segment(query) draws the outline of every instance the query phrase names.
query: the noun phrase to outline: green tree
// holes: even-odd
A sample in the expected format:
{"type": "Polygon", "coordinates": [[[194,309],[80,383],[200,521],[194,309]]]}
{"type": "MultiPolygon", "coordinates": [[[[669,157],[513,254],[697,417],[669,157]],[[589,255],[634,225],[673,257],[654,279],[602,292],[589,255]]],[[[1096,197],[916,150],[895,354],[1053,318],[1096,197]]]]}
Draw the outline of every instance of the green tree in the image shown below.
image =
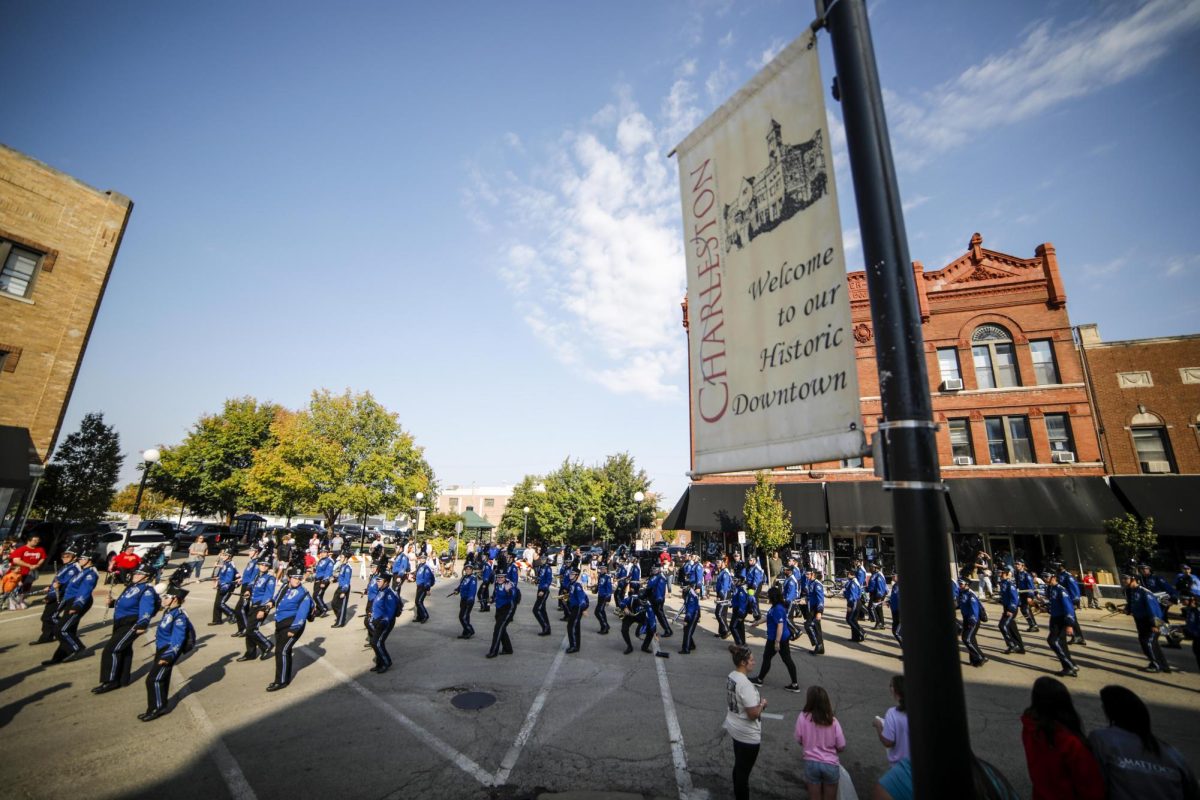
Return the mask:
{"type": "MultiPolygon", "coordinates": [[[[179,513],[180,507],[173,499],[164,495],[153,488],[147,487],[143,494],[142,500],[139,510],[139,515],[144,519],[164,518],[173,516],[179,513]]],[[[111,511],[119,513],[132,514],[139,484],[135,482],[126,485],[116,493],[110,506],[111,511]]]]}
{"type": "Polygon", "coordinates": [[[503,532],[506,536],[519,538],[525,533],[526,517],[523,509],[529,506],[527,541],[533,542],[544,539],[542,530],[538,523],[538,511],[546,500],[543,476],[527,475],[515,487],[498,524],[498,530],[503,532]]]}
{"type": "Polygon", "coordinates": [[[89,413],[83,418],[79,430],[70,434],[56,450],[52,462],[48,465],[36,498],[35,508],[49,521],[76,521],[90,524],[99,522],[109,509],[115,495],[118,474],[124,458],[121,452],[119,434],[103,421],[103,413],[89,413]]]}
{"type": "Polygon", "coordinates": [[[320,454],[315,450],[289,450],[289,446],[296,443],[313,443],[306,437],[298,434],[297,429],[303,422],[301,416],[293,412],[280,411],[271,426],[272,445],[257,450],[247,475],[245,486],[246,494],[255,509],[285,516],[290,522],[291,516],[311,511],[316,501],[316,494],[305,470],[309,462],[305,455],[317,460],[320,454]],[[283,457],[286,452],[299,457],[289,458],[283,457]]]}
{"type": "Polygon", "coordinates": [[[591,539],[590,517],[595,516],[600,519],[603,513],[603,484],[596,469],[584,466],[581,462],[565,459],[559,469],[547,475],[544,482],[546,499],[534,509],[538,528],[548,540],[561,544],[581,544],[591,539]]]}
{"type": "Polygon", "coordinates": [[[388,411],[368,393],[335,395],[326,390],[314,391],[308,408],[296,413],[293,419],[273,428],[278,438],[258,455],[259,466],[254,471],[255,490],[287,497],[301,507],[321,512],[329,529],[344,512],[359,517],[377,513],[412,509],[417,490],[433,498],[437,487],[433,472],[409,433],[402,429],[395,414],[388,411]]]}
{"type": "MultiPolygon", "coordinates": [[[[608,456],[598,472],[603,488],[603,526],[606,534],[613,536],[619,542],[630,542],[639,530],[639,523],[643,526],[652,522],[657,507],[657,498],[649,492],[650,481],[644,470],[637,469],[632,456],[624,452],[608,456]],[[640,504],[634,498],[639,490],[645,497],[640,504]]],[[[597,523],[597,535],[600,535],[600,519],[597,523]]]]}
{"type": "Polygon", "coordinates": [[[281,409],[278,405],[249,397],[226,399],[221,414],[201,416],[180,445],[162,448],[161,463],[150,472],[150,485],[164,494],[171,494],[196,514],[223,514],[229,523],[235,514],[250,503],[245,484],[256,452],[273,442],[272,426],[281,409]]]}
{"type": "Polygon", "coordinates": [[[1151,556],[1157,544],[1157,535],[1154,531],[1154,517],[1147,517],[1141,520],[1127,512],[1123,517],[1115,517],[1104,521],[1107,540],[1113,551],[1119,566],[1123,568],[1129,561],[1138,561],[1151,556]]]}
{"type": "Polygon", "coordinates": [[[771,554],[792,542],[792,527],[790,513],[785,509],[778,491],[770,481],[767,472],[761,471],[756,474],[756,485],[747,492],[743,510],[746,528],[747,538],[754,547],[766,554],[771,554]]]}

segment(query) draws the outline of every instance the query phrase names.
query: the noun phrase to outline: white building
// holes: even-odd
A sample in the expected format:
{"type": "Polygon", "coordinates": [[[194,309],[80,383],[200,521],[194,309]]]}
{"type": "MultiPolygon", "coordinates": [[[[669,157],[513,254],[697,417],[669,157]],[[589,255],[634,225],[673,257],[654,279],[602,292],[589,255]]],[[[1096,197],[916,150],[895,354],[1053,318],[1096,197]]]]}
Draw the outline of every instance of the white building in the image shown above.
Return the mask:
{"type": "Polygon", "coordinates": [[[510,485],[488,486],[472,485],[451,485],[440,489],[438,493],[436,511],[440,513],[453,514],[462,514],[468,507],[489,522],[498,525],[506,507],[513,494],[514,487],[510,485]]]}

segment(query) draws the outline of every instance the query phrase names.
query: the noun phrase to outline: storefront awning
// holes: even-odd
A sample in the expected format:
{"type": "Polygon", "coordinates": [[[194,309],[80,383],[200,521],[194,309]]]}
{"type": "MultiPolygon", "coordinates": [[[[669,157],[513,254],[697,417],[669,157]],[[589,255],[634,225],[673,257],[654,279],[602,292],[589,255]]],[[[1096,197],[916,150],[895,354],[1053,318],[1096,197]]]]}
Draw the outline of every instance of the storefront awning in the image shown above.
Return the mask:
{"type": "Polygon", "coordinates": [[[0,426],[0,488],[25,488],[30,482],[30,465],[36,462],[36,452],[27,428],[13,426],[0,426]]]}
{"type": "Polygon", "coordinates": [[[1113,476],[1110,480],[1118,497],[1139,517],[1154,517],[1154,532],[1163,536],[1200,536],[1200,475],[1139,475],[1135,476],[1113,476]]]}
{"type": "Polygon", "coordinates": [[[1104,532],[1103,520],[1122,515],[1124,511],[1102,477],[1001,478],[948,480],[950,506],[956,531],[960,533],[1065,534],[1095,534],[1104,532]]]}
{"type": "MultiPolygon", "coordinates": [[[[663,522],[664,530],[687,530],[697,532],[734,532],[744,529],[743,509],[747,492],[753,487],[752,483],[715,484],[694,484],[689,487],[663,522]]],[[[827,529],[824,493],[821,483],[776,484],[785,509],[791,514],[793,530],[802,533],[823,532],[827,529]]]]}
{"type": "Polygon", "coordinates": [[[831,482],[826,485],[830,531],[834,534],[845,533],[894,533],[893,502],[889,493],[885,492],[880,481],[856,481],[852,482],[831,482]]]}

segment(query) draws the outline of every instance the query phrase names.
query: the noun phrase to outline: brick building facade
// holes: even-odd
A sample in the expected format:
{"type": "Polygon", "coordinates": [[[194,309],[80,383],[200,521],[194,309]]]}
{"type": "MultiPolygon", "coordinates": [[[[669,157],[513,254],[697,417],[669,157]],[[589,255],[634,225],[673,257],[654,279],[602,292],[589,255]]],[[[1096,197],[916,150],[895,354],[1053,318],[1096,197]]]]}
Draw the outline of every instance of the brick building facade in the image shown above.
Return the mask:
{"type": "Polygon", "coordinates": [[[1104,457],[1112,476],[1110,482],[1124,504],[1140,517],[1153,517],[1159,538],[1158,565],[1169,569],[1181,560],[1200,561],[1200,335],[1103,342],[1096,324],[1080,325],[1080,340],[1104,457]]]}
{"type": "MultiPolygon", "coordinates": [[[[977,232],[961,256],[937,271],[926,271],[920,261],[913,264],[942,473],[948,487],[947,513],[959,562],[971,560],[976,549],[1018,555],[1038,564],[1055,556],[1111,572],[1114,568],[1098,520],[1121,511],[1102,481],[1105,472],[1082,361],[1067,312],[1066,293],[1053,245],[1040,244],[1030,259],[986,249],[977,232]]],[[[797,544],[827,554],[837,568],[855,555],[891,561],[894,551],[890,505],[868,457],[847,462],[797,465],[776,469],[776,481],[793,516],[797,544]]],[[[848,274],[864,431],[874,436],[882,411],[865,272],[848,274]]],[[[753,479],[748,472],[698,478],[669,523],[704,525],[723,537],[740,516],[740,505],[717,515],[695,490],[710,487],[734,507],[739,490],[753,479]],[[702,508],[685,513],[694,498],[702,508]],[[727,521],[708,526],[708,517],[727,521]]]]}
{"type": "Polygon", "coordinates": [[[14,150],[0,145],[0,444],[0,520],[12,515],[31,485],[31,478],[51,455],[116,255],[133,206],[129,198],[117,193],[100,191],[14,150]]]}

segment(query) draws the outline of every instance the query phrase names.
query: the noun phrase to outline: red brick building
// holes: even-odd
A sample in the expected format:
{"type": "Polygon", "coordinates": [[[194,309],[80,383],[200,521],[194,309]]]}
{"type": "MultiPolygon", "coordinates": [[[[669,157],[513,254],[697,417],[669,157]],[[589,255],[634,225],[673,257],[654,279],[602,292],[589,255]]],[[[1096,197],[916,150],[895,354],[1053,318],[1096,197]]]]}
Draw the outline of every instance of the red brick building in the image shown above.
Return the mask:
{"type": "MultiPolygon", "coordinates": [[[[1122,511],[1102,479],[1105,471],[1082,362],[1066,308],[1066,292],[1052,244],[1039,245],[1030,259],[983,248],[983,238],[976,232],[962,255],[937,271],[926,271],[920,261],[913,264],[937,434],[939,460],[948,488],[947,514],[960,561],[970,560],[977,549],[1020,556],[1039,564],[1056,554],[1073,564],[1113,571],[1112,556],[1103,540],[1101,520],[1122,511]]],[[[894,550],[890,500],[875,477],[870,457],[841,463],[796,465],[776,470],[778,485],[792,514],[797,546],[830,555],[838,569],[855,555],[892,561],[894,550]]],[[[726,540],[740,520],[742,494],[752,475],[737,473],[698,478],[665,523],[726,540]]],[[[873,436],[882,411],[865,272],[848,274],[864,430],[873,436]]]]}
{"type": "Polygon", "coordinates": [[[1154,518],[1160,546],[1160,566],[1169,569],[1182,559],[1200,560],[1200,335],[1103,342],[1096,324],[1080,325],[1079,332],[1103,454],[1112,476],[1110,482],[1123,502],[1138,516],[1154,518]]]}

